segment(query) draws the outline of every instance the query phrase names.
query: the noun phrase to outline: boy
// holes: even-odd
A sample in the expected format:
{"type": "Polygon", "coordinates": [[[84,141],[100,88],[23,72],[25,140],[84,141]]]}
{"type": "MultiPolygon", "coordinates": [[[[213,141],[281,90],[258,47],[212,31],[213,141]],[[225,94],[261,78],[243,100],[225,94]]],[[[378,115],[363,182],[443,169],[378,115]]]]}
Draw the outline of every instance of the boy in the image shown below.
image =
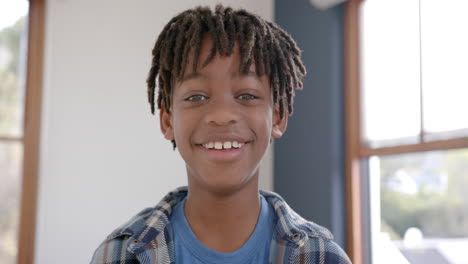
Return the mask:
{"type": "Polygon", "coordinates": [[[294,89],[301,89],[305,69],[300,57],[300,52],[291,36],[276,25],[244,10],[234,10],[217,5],[215,12],[203,7],[188,10],[176,16],[165,26],[154,47],[152,64],[148,79],[148,95],[152,113],[155,112],[155,86],[158,79],[158,90],[157,105],[159,109],[161,131],[180,153],[186,164],[188,187],[181,187],[167,194],[155,208],[147,208],[109,235],[93,255],[92,263],[351,263],[345,253],[332,239],[331,233],[326,229],[304,219],[294,212],[279,195],[258,189],[259,164],[273,138],[280,138],[286,129],[288,117],[292,112],[294,89]]]}

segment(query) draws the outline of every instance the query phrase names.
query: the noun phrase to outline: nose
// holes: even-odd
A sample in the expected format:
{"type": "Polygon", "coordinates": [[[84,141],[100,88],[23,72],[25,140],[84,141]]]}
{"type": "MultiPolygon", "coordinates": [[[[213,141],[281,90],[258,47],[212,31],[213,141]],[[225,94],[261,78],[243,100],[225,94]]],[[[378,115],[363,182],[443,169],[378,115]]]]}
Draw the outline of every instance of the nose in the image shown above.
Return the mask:
{"type": "Polygon", "coordinates": [[[231,96],[225,96],[221,98],[213,98],[209,104],[209,106],[206,110],[205,117],[205,121],[209,124],[221,126],[230,125],[237,123],[239,119],[239,107],[236,103],[234,98],[228,98],[231,96]]]}

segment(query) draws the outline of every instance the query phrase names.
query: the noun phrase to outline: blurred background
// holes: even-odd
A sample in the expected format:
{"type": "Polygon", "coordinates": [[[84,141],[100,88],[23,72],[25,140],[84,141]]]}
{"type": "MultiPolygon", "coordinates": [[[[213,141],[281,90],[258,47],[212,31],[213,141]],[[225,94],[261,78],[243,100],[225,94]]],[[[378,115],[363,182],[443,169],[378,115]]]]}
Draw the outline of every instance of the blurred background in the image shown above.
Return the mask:
{"type": "Polygon", "coordinates": [[[160,132],[158,116],[151,116],[146,96],[146,77],[150,66],[151,50],[159,33],[171,17],[188,8],[219,3],[247,9],[279,24],[297,40],[308,70],[303,91],[297,92],[294,115],[290,118],[286,134],[269,149],[262,164],[260,188],[276,191],[302,216],[330,229],[355,263],[468,263],[468,95],[468,35],[464,33],[468,25],[468,2],[464,0],[294,0],[220,1],[182,0],[176,1],[0,0],[0,263],[88,263],[95,249],[110,232],[145,207],[153,206],[169,191],[187,183],[183,161],[160,132]]]}

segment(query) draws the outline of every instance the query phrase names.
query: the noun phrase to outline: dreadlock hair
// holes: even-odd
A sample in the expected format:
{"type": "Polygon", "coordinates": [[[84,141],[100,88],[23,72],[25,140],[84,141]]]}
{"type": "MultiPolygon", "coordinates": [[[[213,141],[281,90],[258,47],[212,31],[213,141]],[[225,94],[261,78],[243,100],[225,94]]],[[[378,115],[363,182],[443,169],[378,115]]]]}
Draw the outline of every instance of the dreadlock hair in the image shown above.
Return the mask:
{"type": "MultiPolygon", "coordinates": [[[[232,56],[235,42],[238,41],[241,59],[239,71],[247,74],[254,60],[257,75],[261,76],[265,74],[269,77],[274,104],[279,107],[280,118],[284,118],[285,106],[289,115],[293,113],[293,101],[295,89],[303,89],[302,79],[307,72],[301,58],[301,52],[296,43],[290,35],[273,22],[265,21],[260,17],[245,10],[234,10],[230,7],[226,8],[218,4],[213,13],[209,7],[198,7],[187,10],[172,18],[163,29],[158,38],[152,51],[152,62],[147,81],[147,92],[152,114],[155,114],[155,96],[156,78],[158,85],[157,105],[159,110],[162,106],[169,114],[174,80],[181,80],[187,67],[192,67],[193,72],[197,71],[203,35],[207,33],[211,37],[213,44],[209,55],[200,66],[204,68],[218,53],[222,56],[232,56]],[[189,54],[192,55],[193,65],[187,65],[189,54]]],[[[173,147],[176,148],[176,142],[172,140],[173,147]]]]}

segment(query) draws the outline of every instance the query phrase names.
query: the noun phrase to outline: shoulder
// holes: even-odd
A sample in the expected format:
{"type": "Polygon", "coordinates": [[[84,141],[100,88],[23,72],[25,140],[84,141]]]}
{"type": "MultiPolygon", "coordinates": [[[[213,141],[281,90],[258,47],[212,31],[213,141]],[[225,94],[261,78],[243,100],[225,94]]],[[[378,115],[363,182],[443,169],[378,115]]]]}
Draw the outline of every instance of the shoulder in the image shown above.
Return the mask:
{"type": "Polygon", "coordinates": [[[269,191],[261,190],[261,193],[272,206],[275,211],[275,213],[277,220],[277,230],[279,238],[284,238],[289,241],[291,240],[301,245],[307,237],[312,237],[333,240],[333,235],[328,229],[317,224],[311,221],[306,220],[293,210],[279,194],[269,191]]]}
{"type": "Polygon", "coordinates": [[[341,247],[333,240],[321,237],[311,237],[306,241],[302,247],[298,247],[295,252],[292,256],[293,259],[298,261],[297,263],[337,264],[351,264],[351,262],[347,255],[341,247]],[[305,260],[311,260],[308,262],[301,262],[300,259],[305,260]]]}
{"type": "Polygon", "coordinates": [[[286,202],[281,196],[276,193],[262,190],[261,193],[265,196],[276,212],[277,220],[276,235],[274,241],[276,259],[282,259],[284,263],[304,263],[337,264],[349,264],[351,262],[346,254],[334,240],[332,233],[326,228],[305,219],[295,212],[286,202]]]}
{"type": "Polygon", "coordinates": [[[187,186],[182,186],[170,192],[154,207],[146,208],[133,217],[128,221],[113,231],[99,246],[94,253],[92,259],[91,263],[138,263],[136,258],[149,259],[157,257],[166,260],[170,258],[172,251],[168,250],[168,246],[171,242],[171,238],[169,218],[171,214],[173,207],[187,195],[187,186]],[[151,252],[147,251],[151,247],[151,252]],[[152,255],[144,255],[148,253],[152,255]]]}
{"type": "Polygon", "coordinates": [[[94,253],[92,259],[90,263],[95,264],[125,263],[131,263],[137,261],[135,254],[132,254],[127,251],[127,246],[128,248],[129,241],[128,237],[122,237],[124,236],[111,239],[107,239],[101,243],[94,253]]]}
{"type": "Polygon", "coordinates": [[[117,263],[131,263],[132,261],[136,261],[136,256],[127,250],[131,244],[133,235],[137,233],[144,228],[146,220],[150,217],[154,210],[154,208],[148,208],[143,210],[119,227],[110,233],[94,252],[91,262],[92,264],[117,263]]]}

